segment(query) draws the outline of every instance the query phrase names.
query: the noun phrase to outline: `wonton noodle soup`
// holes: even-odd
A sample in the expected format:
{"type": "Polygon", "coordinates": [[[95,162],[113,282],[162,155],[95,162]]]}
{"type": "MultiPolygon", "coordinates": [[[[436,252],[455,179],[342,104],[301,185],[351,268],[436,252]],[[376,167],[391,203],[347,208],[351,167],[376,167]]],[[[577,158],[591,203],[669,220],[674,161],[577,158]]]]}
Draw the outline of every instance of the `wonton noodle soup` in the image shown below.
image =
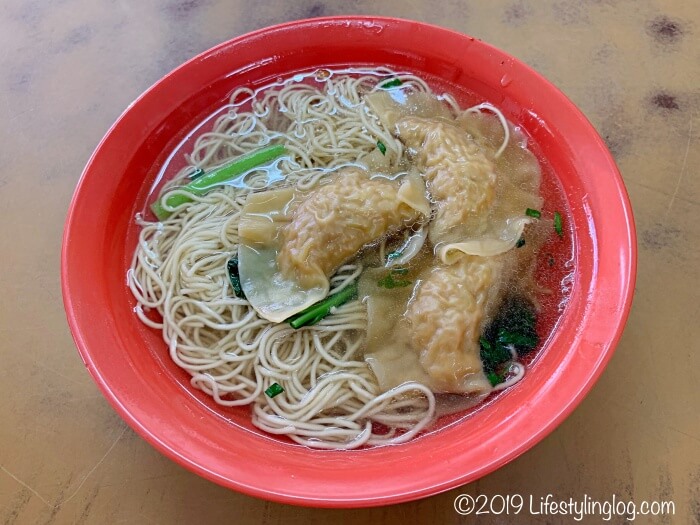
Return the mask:
{"type": "Polygon", "coordinates": [[[440,400],[459,396],[459,409],[480,402],[490,393],[516,383],[526,371],[519,358],[537,346],[532,299],[538,290],[533,278],[535,255],[552,224],[532,217],[541,207],[539,166],[523,138],[492,105],[483,103],[463,111],[449,94],[437,96],[421,78],[383,69],[334,71],[322,69],[254,90],[238,89],[208,131],[198,137],[184,167],[153,199],[157,220],[144,213],[136,218],[142,230],[127,281],[137,301],[136,313],[145,324],[161,331],[173,361],[191,375],[191,384],[224,406],[251,405],[254,426],[314,448],[343,449],[408,441],[430,426],[440,410],[440,400]]]}

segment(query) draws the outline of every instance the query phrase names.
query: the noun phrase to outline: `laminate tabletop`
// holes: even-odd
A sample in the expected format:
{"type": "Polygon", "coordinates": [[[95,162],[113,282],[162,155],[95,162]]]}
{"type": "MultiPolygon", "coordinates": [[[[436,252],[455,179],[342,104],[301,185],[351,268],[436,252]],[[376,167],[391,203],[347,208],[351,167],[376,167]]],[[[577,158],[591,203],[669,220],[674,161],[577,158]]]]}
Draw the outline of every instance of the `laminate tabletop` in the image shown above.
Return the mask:
{"type": "MultiPolygon", "coordinates": [[[[636,516],[635,523],[700,523],[700,147],[700,3],[680,0],[516,0],[420,2],[414,0],[352,1],[128,0],[4,0],[0,14],[0,336],[0,524],[109,523],[365,524],[468,523],[475,519],[455,512],[454,499],[463,494],[493,501],[518,494],[534,507],[507,516],[494,513],[478,516],[482,523],[575,523],[575,516],[540,512],[542,500],[618,502],[673,502],[675,514],[636,516]],[[160,454],[122,421],[98,390],[79,357],[66,322],[60,287],[60,254],[65,214],[83,167],[104,133],[133,99],[174,67],[216,44],[258,28],[294,19],[343,14],[385,15],[424,21],[467,33],[514,55],[547,77],[580,107],[602,136],[618,163],[633,205],[638,234],[639,264],[635,298],[627,326],[610,364],[585,400],[556,430],[525,454],[480,480],[433,497],[400,505],[354,510],[321,510],[271,503],[228,490],[195,475],[160,454]]],[[[604,514],[583,515],[583,523],[602,523],[604,514]]],[[[609,515],[610,523],[626,523],[630,515],[609,515]]]]}

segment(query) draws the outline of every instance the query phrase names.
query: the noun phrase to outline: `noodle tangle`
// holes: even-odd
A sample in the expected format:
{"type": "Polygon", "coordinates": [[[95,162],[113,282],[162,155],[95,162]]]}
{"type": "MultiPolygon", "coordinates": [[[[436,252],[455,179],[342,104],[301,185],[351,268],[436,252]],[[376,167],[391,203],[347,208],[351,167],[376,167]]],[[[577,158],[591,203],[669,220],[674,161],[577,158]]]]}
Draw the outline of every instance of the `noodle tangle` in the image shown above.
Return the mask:
{"type": "MultiPolygon", "coordinates": [[[[359,299],[346,303],[317,324],[295,330],[285,323],[277,324],[259,318],[245,299],[235,297],[226,271],[227,261],[238,252],[238,221],[247,193],[276,184],[292,185],[306,191],[321,183],[330,169],[353,164],[375,151],[379,139],[386,148],[385,161],[395,172],[403,155],[403,146],[363,104],[362,95],[377,89],[378,80],[396,74],[382,69],[345,75],[323,69],[311,74],[317,82],[305,83],[293,78],[255,91],[244,87],[233,92],[230,105],[222,109],[211,130],[200,134],[186,158],[189,163],[160,191],[160,198],[180,192],[194,168],[211,170],[250,150],[274,143],[284,143],[290,154],[274,162],[270,168],[253,170],[234,183],[221,186],[201,196],[190,195],[188,204],[174,208],[170,217],[159,223],[136,216],[141,232],[127,279],[137,303],[134,311],[145,325],[160,330],[172,360],[191,375],[191,384],[223,406],[251,405],[253,425],[271,434],[285,435],[299,444],[322,449],[347,449],[408,441],[427,427],[435,417],[435,396],[426,386],[411,381],[383,393],[362,355],[367,326],[367,311],[359,299]],[[275,382],[285,390],[272,399],[263,393],[275,382]]],[[[356,281],[363,268],[359,264],[345,264],[330,278],[331,294],[356,281]]],[[[430,92],[423,80],[408,74],[399,75],[403,84],[418,92],[430,92]]]]}

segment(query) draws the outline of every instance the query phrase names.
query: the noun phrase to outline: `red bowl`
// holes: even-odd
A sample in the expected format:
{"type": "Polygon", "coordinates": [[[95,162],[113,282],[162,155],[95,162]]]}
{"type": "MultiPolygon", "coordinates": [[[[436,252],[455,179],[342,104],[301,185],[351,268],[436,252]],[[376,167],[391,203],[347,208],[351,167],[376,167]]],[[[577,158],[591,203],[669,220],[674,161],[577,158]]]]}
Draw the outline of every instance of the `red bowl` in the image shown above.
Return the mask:
{"type": "Polygon", "coordinates": [[[636,270],[636,242],[631,208],[619,172],[599,135],[578,109],[548,81],[516,59],[472,37],[418,22],[387,18],[347,17],[297,21],[243,35],[197,56],[161,79],[124,112],[97,147],[82,175],[68,212],[62,250],[62,289],[68,321],[82,360],[105,396],[127,423],[162,453],[209,480],[251,495],[287,503],[329,507],[357,507],[401,502],[427,496],[476,480],[526,451],[555,428],[586,395],[610,359],[629,312],[636,270]],[[264,434],[251,426],[247,409],[220,409],[205,395],[190,388],[188,375],[171,362],[159,334],[141,324],[131,310],[135,303],[124,281],[136,240],[134,214],[143,207],[148,189],[169,151],[201,119],[224,101],[235,87],[317,66],[342,66],[351,64],[387,65],[400,70],[409,70],[467,89],[501,107],[509,119],[527,130],[547,166],[549,182],[560,187],[567,224],[571,228],[573,273],[569,298],[558,324],[523,381],[474,414],[406,444],[353,451],[316,451],[264,434]]]}

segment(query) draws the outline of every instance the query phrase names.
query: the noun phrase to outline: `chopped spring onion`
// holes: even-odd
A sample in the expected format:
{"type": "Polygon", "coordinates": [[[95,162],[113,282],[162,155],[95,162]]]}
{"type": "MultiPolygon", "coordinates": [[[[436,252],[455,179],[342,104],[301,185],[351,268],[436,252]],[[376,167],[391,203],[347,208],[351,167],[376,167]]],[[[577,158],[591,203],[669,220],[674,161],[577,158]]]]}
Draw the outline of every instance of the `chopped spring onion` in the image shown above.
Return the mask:
{"type": "Polygon", "coordinates": [[[379,141],[377,141],[377,147],[382,154],[382,155],[386,155],[386,147],[383,142],[379,141]]]}
{"type": "Polygon", "coordinates": [[[390,261],[394,260],[398,258],[402,255],[402,251],[400,248],[399,250],[392,252],[387,255],[387,260],[390,261]]]}
{"type": "Polygon", "coordinates": [[[273,398],[278,395],[284,392],[284,388],[277,383],[273,383],[270,387],[265,390],[265,393],[268,397],[273,398]]]}
{"type": "Polygon", "coordinates": [[[517,241],[515,246],[516,248],[520,248],[524,246],[526,243],[525,239],[521,236],[518,241],[517,241]]]}
{"type": "Polygon", "coordinates": [[[357,283],[354,282],[335,294],[331,295],[300,312],[292,316],[286,320],[292,328],[297,329],[306,326],[314,325],[331,313],[332,309],[345,303],[357,295],[357,283]]]}
{"type": "Polygon", "coordinates": [[[227,269],[230,282],[235,295],[240,298],[245,298],[245,295],[243,291],[241,286],[238,265],[238,257],[234,255],[227,263],[227,269]]]}
{"type": "Polygon", "coordinates": [[[380,88],[384,89],[388,89],[402,85],[402,81],[398,78],[394,78],[385,82],[380,85],[380,88]]]}
{"type": "Polygon", "coordinates": [[[539,219],[541,216],[541,212],[538,210],[527,208],[525,212],[527,216],[539,219]]]}
{"type": "Polygon", "coordinates": [[[554,214],[554,228],[557,234],[561,237],[563,237],[563,226],[562,217],[560,213],[561,212],[555,211],[554,214]]]}
{"type": "MultiPolygon", "coordinates": [[[[191,195],[198,196],[204,195],[215,186],[231,180],[254,168],[281,156],[287,152],[285,145],[277,144],[264,147],[240,156],[229,164],[205,174],[199,177],[180,188],[191,195]]],[[[166,198],[165,203],[168,207],[173,208],[193,200],[187,194],[177,193],[166,198]]],[[[173,213],[163,207],[162,199],[158,199],[150,207],[160,222],[166,219],[173,213]]]]}

